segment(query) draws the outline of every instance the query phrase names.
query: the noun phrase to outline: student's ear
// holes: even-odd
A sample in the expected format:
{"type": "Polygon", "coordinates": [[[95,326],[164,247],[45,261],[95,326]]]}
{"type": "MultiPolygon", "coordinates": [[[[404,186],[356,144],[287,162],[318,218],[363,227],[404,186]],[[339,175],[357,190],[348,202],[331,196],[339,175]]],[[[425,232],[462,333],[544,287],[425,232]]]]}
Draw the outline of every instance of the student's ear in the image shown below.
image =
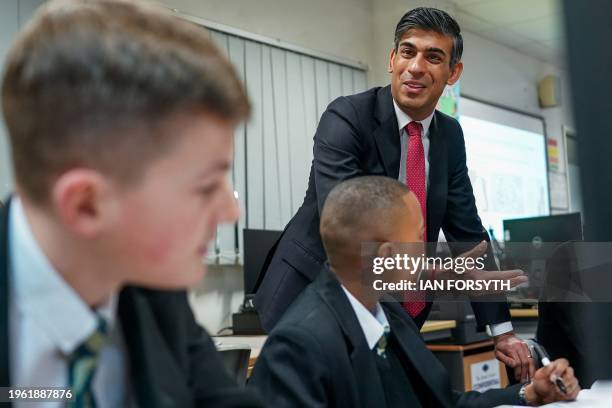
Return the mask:
{"type": "Polygon", "coordinates": [[[394,248],[392,243],[388,242],[384,242],[378,247],[377,256],[383,258],[392,257],[394,253],[394,248]]]}
{"type": "Polygon", "coordinates": [[[451,71],[451,75],[447,81],[447,85],[454,85],[459,79],[463,70],[463,63],[459,60],[455,65],[451,71]]]}
{"type": "Polygon", "coordinates": [[[393,71],[393,65],[396,54],[396,52],[395,47],[393,47],[390,53],[388,68],[388,73],[392,73],[393,71]]]}
{"type": "Polygon", "coordinates": [[[54,184],[51,193],[52,204],[55,212],[59,217],[65,228],[79,235],[89,238],[95,237],[106,228],[115,215],[115,208],[112,183],[98,172],[90,169],[73,169],[61,175],[54,184]]]}

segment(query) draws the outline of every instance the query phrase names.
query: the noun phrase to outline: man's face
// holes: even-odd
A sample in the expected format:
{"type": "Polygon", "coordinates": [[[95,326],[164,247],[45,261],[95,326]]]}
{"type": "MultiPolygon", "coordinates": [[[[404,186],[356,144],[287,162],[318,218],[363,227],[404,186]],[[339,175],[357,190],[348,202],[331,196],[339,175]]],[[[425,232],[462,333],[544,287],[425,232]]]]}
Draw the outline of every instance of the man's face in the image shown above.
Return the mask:
{"type": "Polygon", "coordinates": [[[391,84],[392,95],[398,106],[414,120],[421,120],[432,113],[446,85],[452,85],[459,79],[462,69],[462,65],[460,61],[451,69],[450,64],[453,42],[452,38],[436,32],[419,29],[410,29],[404,33],[398,44],[397,48],[391,51],[389,66],[389,71],[392,75],[391,84]]]}
{"type": "Polygon", "coordinates": [[[205,272],[204,257],[220,223],[236,221],[239,215],[239,210],[226,174],[232,162],[234,124],[209,114],[195,114],[182,117],[172,124],[173,137],[177,138],[176,144],[166,153],[147,167],[141,184],[136,187],[126,187],[117,194],[117,215],[114,229],[105,243],[107,255],[116,258],[116,273],[121,273],[127,283],[160,288],[181,288],[199,283],[205,272]]]}

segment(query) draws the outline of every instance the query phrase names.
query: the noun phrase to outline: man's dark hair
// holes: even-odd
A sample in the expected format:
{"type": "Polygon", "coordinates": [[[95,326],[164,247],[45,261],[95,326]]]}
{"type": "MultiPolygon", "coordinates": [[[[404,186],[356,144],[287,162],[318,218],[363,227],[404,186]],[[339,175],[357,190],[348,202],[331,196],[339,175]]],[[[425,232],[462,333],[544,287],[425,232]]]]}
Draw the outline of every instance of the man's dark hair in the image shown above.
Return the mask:
{"type": "Polygon", "coordinates": [[[40,203],[47,202],[51,183],[64,172],[78,166],[96,169],[125,184],[134,184],[139,180],[146,165],[166,152],[178,140],[168,126],[173,118],[183,115],[209,114],[235,123],[247,117],[249,106],[245,90],[229,60],[215,47],[204,29],[158,8],[136,1],[114,0],[55,0],[43,6],[26,28],[20,33],[7,56],[1,92],[1,103],[11,143],[14,168],[18,185],[31,200],[40,203]]]}
{"type": "Polygon", "coordinates": [[[453,46],[450,61],[450,68],[454,67],[456,63],[460,61],[463,50],[463,41],[460,28],[457,22],[446,12],[435,8],[423,7],[419,7],[411,10],[404,14],[398,23],[395,31],[394,42],[396,50],[403,35],[410,29],[419,29],[433,31],[447,36],[453,38],[453,46]]]}
{"type": "Polygon", "coordinates": [[[399,209],[405,209],[406,204],[403,197],[410,192],[409,188],[402,183],[392,178],[380,176],[364,176],[347,180],[336,185],[328,194],[321,213],[320,232],[325,249],[330,259],[336,254],[346,251],[357,239],[359,233],[377,227],[387,232],[397,223],[392,214],[399,209]]]}

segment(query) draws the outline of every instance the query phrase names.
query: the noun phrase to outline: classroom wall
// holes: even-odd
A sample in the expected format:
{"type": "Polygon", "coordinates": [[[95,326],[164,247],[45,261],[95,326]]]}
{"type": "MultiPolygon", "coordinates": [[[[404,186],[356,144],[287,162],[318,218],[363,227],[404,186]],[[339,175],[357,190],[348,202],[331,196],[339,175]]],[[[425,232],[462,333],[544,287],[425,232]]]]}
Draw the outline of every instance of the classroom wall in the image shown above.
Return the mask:
{"type": "MultiPolygon", "coordinates": [[[[478,36],[466,32],[465,71],[461,84],[462,90],[465,94],[542,116],[545,118],[547,138],[556,140],[559,147],[559,167],[558,172],[565,173],[565,148],[562,135],[562,126],[574,127],[574,123],[571,106],[571,98],[568,79],[566,70],[555,66],[518,52],[510,48],[502,46],[478,36]],[[550,74],[561,76],[562,92],[562,104],[559,108],[539,108],[536,84],[539,80],[550,74]]],[[[555,191],[567,189],[567,181],[559,180],[556,173],[549,172],[549,179],[551,195],[551,205],[554,210],[563,205],[555,191]]]]}
{"type": "Polygon", "coordinates": [[[281,0],[150,0],[156,3],[175,9],[183,13],[212,21],[250,32],[335,56],[347,58],[356,61],[367,62],[370,58],[370,29],[372,4],[370,0],[281,0]]]}
{"type": "MultiPolygon", "coordinates": [[[[4,64],[5,57],[10,45],[17,33],[28,21],[36,8],[46,0],[0,0],[0,73],[4,64]]],[[[1,113],[0,116],[0,200],[4,200],[13,187],[13,176],[10,161],[10,150],[5,127],[1,113]]]]}

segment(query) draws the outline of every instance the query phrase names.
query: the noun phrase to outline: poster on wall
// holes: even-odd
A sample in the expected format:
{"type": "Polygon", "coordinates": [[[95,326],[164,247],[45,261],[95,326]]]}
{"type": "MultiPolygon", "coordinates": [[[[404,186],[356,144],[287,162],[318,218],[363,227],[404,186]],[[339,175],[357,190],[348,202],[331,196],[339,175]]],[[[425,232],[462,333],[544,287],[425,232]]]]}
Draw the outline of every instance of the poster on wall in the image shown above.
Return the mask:
{"type": "Polygon", "coordinates": [[[565,174],[556,172],[549,172],[550,188],[550,198],[553,208],[557,210],[561,210],[566,213],[569,209],[569,200],[567,184],[567,179],[565,174]]]}
{"type": "Polygon", "coordinates": [[[559,151],[556,139],[549,138],[547,141],[547,147],[548,159],[549,171],[554,172],[559,171],[559,151]]]}
{"type": "Polygon", "coordinates": [[[460,118],[459,117],[459,110],[458,112],[460,97],[460,84],[458,81],[455,85],[451,86],[446,86],[444,91],[442,95],[439,100],[436,108],[440,111],[456,119],[460,118]]]}

